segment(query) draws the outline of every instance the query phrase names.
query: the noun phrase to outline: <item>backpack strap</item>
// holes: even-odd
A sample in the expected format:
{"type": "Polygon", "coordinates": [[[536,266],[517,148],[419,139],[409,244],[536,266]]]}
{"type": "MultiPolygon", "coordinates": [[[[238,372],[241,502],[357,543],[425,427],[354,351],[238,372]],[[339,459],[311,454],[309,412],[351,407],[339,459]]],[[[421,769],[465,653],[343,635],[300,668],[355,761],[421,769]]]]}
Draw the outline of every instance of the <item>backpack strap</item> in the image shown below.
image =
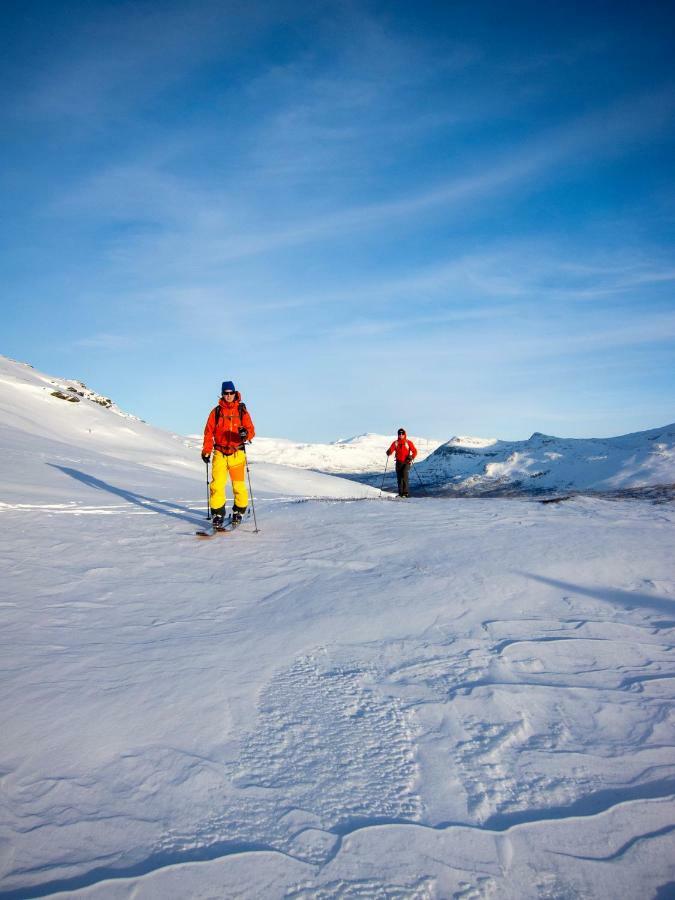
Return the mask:
{"type": "MultiPolygon", "coordinates": [[[[222,411],[220,405],[219,405],[214,408],[215,417],[214,422],[214,427],[217,427],[219,421],[221,416],[222,411]]],[[[238,404],[238,409],[240,420],[242,419],[244,413],[247,411],[245,403],[243,401],[238,404]]]]}

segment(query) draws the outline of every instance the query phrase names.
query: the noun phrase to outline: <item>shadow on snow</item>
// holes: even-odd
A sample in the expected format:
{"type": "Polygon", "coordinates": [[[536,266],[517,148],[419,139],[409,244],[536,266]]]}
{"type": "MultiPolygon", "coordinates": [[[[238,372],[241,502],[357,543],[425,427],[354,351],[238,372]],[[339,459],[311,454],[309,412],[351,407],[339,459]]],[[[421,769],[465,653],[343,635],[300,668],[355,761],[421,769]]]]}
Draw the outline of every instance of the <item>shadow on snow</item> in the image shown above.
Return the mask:
{"type": "Polygon", "coordinates": [[[132,491],[115,486],[93,476],[76,469],[51,463],[47,463],[52,467],[59,470],[70,477],[94,489],[101,490],[119,497],[132,504],[147,510],[196,525],[203,525],[204,517],[198,517],[189,507],[175,503],[145,496],[132,491]]]}
{"type": "Polygon", "coordinates": [[[650,608],[660,613],[675,614],[675,598],[671,598],[648,593],[623,590],[611,587],[588,587],[523,571],[522,575],[538,582],[561,589],[567,592],[579,594],[587,596],[630,609],[640,606],[650,608]]]}

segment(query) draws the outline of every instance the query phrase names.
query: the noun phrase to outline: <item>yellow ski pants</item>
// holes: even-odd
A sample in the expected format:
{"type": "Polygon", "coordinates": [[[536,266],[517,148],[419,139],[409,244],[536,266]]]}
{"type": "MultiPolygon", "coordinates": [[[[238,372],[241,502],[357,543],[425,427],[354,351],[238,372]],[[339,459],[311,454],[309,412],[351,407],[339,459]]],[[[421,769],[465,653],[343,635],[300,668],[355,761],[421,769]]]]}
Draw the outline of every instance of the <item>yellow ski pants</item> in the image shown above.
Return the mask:
{"type": "Polygon", "coordinates": [[[212,461],[212,479],[210,483],[210,501],[212,509],[219,509],[226,505],[226,484],[228,473],[232,483],[235,505],[242,510],[246,509],[248,502],[248,495],[245,478],[245,451],[239,450],[230,455],[226,455],[214,449],[212,461]]]}

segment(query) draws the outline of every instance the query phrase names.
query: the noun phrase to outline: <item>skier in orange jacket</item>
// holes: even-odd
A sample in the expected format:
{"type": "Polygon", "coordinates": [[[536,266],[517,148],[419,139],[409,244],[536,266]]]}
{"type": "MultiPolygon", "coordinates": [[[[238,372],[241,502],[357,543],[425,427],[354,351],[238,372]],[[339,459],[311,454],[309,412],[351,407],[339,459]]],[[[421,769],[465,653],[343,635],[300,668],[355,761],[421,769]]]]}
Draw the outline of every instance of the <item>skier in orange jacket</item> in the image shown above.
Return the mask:
{"type": "Polygon", "coordinates": [[[409,471],[412,462],[417,455],[417,450],[411,440],[407,438],[406,432],[403,428],[399,428],[397,439],[392,443],[387,451],[387,457],[395,452],[396,464],[396,471],[398,486],[398,495],[401,497],[409,497],[409,471]]]}
{"type": "Polygon", "coordinates": [[[225,381],[222,385],[220,402],[210,413],[205,428],[201,459],[207,464],[213,451],[212,474],[209,491],[214,528],[222,528],[225,516],[226,498],[226,484],[228,473],[232,483],[234,501],[232,511],[232,526],[238,525],[246,511],[249,499],[245,479],[246,454],[244,448],[245,442],[253,439],[255,432],[253,422],[232,381],[225,381]]]}

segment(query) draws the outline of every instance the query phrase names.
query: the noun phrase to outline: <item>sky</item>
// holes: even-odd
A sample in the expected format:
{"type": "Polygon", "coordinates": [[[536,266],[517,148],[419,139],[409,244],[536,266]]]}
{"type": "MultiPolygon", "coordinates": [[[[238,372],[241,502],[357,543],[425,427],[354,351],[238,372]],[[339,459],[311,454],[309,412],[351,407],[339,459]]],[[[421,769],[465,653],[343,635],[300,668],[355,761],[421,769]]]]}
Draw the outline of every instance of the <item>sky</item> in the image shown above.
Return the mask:
{"type": "Polygon", "coordinates": [[[335,440],[366,432],[393,433],[402,424],[410,433],[445,440],[457,434],[520,440],[537,431],[569,437],[617,435],[675,421],[675,56],[672,52],[675,12],[669,3],[339,2],[163,2],[4,1],[0,13],[0,193],[1,353],[62,377],[80,379],[151,423],[182,433],[200,432],[225,379],[236,382],[261,434],[298,440],[335,440]]]}

